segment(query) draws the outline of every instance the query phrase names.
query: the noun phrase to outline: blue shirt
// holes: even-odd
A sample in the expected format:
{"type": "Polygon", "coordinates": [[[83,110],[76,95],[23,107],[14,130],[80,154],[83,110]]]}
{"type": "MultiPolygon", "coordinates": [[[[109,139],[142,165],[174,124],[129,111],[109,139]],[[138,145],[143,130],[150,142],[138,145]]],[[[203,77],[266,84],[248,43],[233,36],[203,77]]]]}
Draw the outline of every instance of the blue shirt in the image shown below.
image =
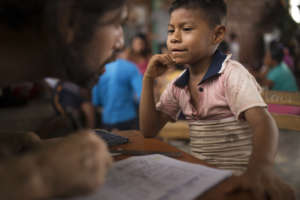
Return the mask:
{"type": "Polygon", "coordinates": [[[293,92],[298,91],[298,88],[295,77],[294,76],[290,69],[289,69],[283,62],[278,65],[270,70],[267,75],[267,79],[272,81],[274,85],[273,86],[271,89],[273,90],[284,91],[289,91],[293,92]]]}
{"type": "Polygon", "coordinates": [[[136,106],[139,101],[141,95],[142,87],[142,76],[139,71],[135,64],[128,61],[121,59],[115,61],[106,65],[105,68],[105,72],[99,79],[97,85],[93,88],[92,93],[92,100],[94,105],[102,107],[102,122],[106,124],[114,124],[123,122],[137,118],[136,106]]]}

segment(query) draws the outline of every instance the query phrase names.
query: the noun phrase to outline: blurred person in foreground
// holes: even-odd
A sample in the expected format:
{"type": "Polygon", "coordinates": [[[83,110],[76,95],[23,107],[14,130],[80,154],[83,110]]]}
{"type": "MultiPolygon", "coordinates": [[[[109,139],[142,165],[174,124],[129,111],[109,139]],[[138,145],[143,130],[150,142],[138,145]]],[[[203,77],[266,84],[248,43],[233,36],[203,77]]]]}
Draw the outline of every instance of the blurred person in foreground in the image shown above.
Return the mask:
{"type": "MultiPolygon", "coordinates": [[[[62,80],[72,81],[83,87],[91,87],[94,82],[103,71],[105,62],[123,45],[123,31],[121,25],[126,17],[126,11],[125,0],[106,1],[88,0],[50,0],[46,1],[32,0],[24,2],[17,0],[1,0],[0,5],[0,55],[1,65],[0,72],[1,76],[0,84],[3,85],[30,80],[41,80],[47,77],[56,77],[62,80]]],[[[104,182],[105,175],[112,159],[104,142],[90,130],[80,130],[66,137],[49,141],[42,140],[34,133],[7,133],[1,130],[0,141],[0,197],[7,200],[18,199],[46,199],[59,196],[72,196],[92,192],[104,182]]]]}

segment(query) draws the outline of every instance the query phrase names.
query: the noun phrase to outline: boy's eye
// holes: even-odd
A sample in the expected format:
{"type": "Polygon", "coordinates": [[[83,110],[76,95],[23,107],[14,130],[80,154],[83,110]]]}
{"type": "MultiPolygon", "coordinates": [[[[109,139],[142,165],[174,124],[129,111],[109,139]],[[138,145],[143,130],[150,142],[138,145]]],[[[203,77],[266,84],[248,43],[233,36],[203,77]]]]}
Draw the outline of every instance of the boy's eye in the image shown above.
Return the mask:
{"type": "Polygon", "coordinates": [[[183,28],[183,31],[191,31],[193,29],[189,27],[185,27],[187,28],[183,28]]]}
{"type": "Polygon", "coordinates": [[[174,30],[173,29],[169,29],[168,32],[169,34],[174,32],[174,30]]]}

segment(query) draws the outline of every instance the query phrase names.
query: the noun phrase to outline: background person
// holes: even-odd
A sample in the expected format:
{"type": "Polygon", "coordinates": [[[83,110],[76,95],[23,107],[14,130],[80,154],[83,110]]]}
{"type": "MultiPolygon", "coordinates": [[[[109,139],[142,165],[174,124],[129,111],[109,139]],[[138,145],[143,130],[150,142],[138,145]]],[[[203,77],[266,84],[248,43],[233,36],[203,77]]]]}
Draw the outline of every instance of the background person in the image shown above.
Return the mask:
{"type": "Polygon", "coordinates": [[[146,70],[151,54],[151,49],[147,38],[145,34],[141,33],[139,33],[132,38],[131,46],[127,49],[125,57],[130,61],[136,64],[141,74],[145,74],[144,73],[146,70]]]}
{"type": "Polygon", "coordinates": [[[122,54],[120,53],[117,60],[107,64],[105,67],[105,73],[101,76],[99,78],[98,84],[93,87],[92,94],[92,101],[95,106],[101,106],[101,121],[102,119],[101,128],[109,130],[115,129],[122,130],[138,130],[138,118],[137,109],[139,102],[141,94],[142,86],[142,76],[135,64],[122,58],[122,54]]]}

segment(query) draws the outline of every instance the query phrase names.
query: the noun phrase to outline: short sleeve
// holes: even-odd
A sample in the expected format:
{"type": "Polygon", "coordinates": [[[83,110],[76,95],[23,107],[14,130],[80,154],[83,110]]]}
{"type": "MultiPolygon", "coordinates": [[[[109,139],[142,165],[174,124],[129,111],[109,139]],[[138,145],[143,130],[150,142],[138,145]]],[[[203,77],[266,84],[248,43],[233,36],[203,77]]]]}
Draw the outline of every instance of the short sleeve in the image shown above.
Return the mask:
{"type": "Polygon", "coordinates": [[[239,119],[243,116],[240,115],[247,110],[254,107],[267,107],[267,106],[263,99],[261,95],[262,90],[258,83],[257,83],[255,79],[243,66],[236,62],[235,62],[224,71],[225,78],[224,82],[225,92],[225,96],[228,102],[229,107],[237,119],[239,119]]]}
{"type": "Polygon", "coordinates": [[[178,92],[176,92],[176,89],[174,85],[174,82],[170,82],[162,94],[159,101],[156,105],[156,109],[166,114],[171,117],[174,121],[176,121],[180,113],[180,108],[178,100],[178,92]]]}

